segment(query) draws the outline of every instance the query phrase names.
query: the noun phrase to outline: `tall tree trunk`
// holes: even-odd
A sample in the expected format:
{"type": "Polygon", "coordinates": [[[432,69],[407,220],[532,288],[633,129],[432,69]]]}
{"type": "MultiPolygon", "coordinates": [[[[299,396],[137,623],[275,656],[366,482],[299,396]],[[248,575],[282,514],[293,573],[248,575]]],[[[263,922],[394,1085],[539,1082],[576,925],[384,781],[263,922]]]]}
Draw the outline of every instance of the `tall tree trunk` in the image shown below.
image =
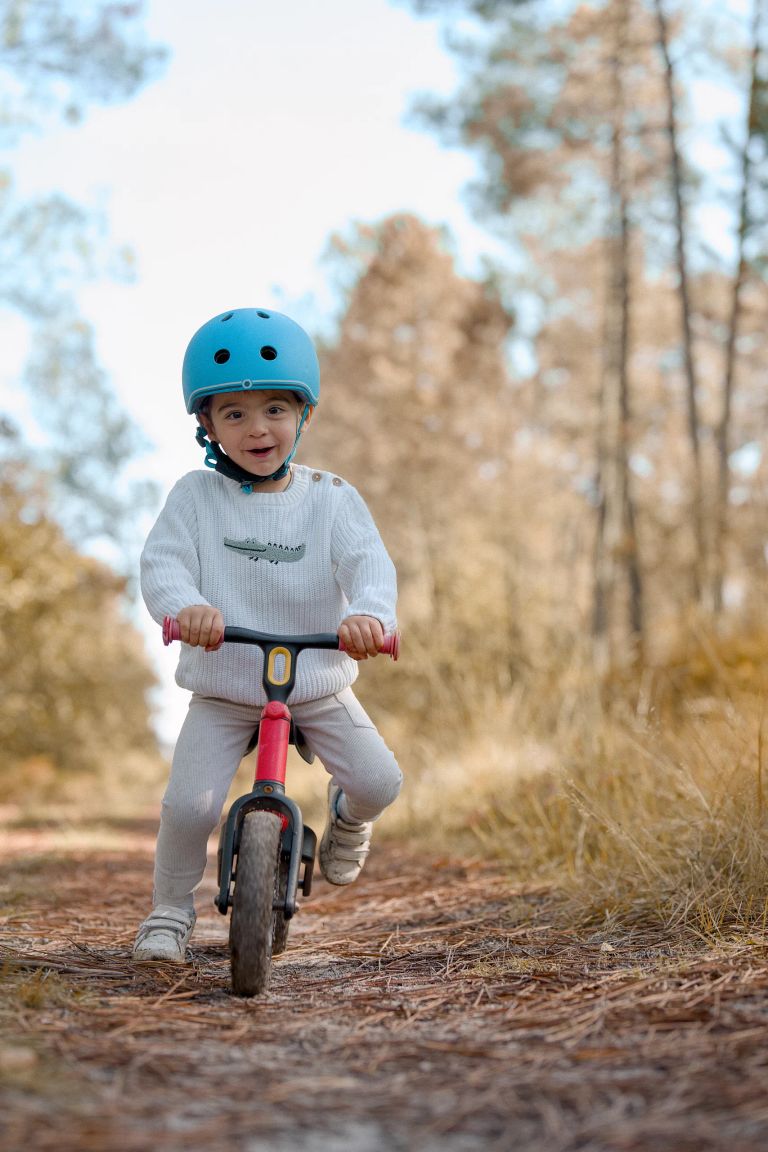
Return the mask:
{"type": "Polygon", "coordinates": [[[717,489],[715,506],[712,569],[712,598],[715,612],[721,612],[723,605],[723,590],[726,574],[726,554],[730,477],[729,459],[731,443],[731,422],[736,364],[736,349],[743,311],[743,291],[748,275],[746,245],[752,222],[750,211],[750,193],[753,180],[753,165],[751,159],[751,147],[758,130],[758,107],[762,45],[761,40],[764,0],[754,0],[752,19],[750,84],[746,128],[740,160],[740,185],[736,259],[736,269],[732,284],[722,389],[721,412],[715,434],[717,457],[717,489]]]}
{"type": "Polygon", "coordinates": [[[668,26],[662,0],[655,0],[658,34],[658,45],[663,59],[666,103],[666,128],[670,152],[670,174],[676,234],[676,262],[678,274],[688,430],[692,471],[691,514],[694,534],[695,554],[692,570],[692,588],[694,599],[701,604],[706,590],[707,544],[704,511],[704,490],[697,377],[691,314],[692,316],[687,255],[687,222],[683,189],[683,169],[677,132],[677,103],[674,65],[670,54],[668,26]]]}
{"type": "Polygon", "coordinates": [[[630,404],[629,359],[631,300],[630,261],[630,230],[626,163],[624,71],[628,48],[629,0],[620,0],[613,11],[616,24],[614,53],[611,62],[611,75],[613,116],[611,154],[610,193],[609,266],[605,317],[598,453],[598,507],[593,602],[593,636],[596,665],[603,673],[641,643],[643,628],[643,598],[629,465],[630,404]],[[621,619],[626,606],[626,625],[621,619]]]}

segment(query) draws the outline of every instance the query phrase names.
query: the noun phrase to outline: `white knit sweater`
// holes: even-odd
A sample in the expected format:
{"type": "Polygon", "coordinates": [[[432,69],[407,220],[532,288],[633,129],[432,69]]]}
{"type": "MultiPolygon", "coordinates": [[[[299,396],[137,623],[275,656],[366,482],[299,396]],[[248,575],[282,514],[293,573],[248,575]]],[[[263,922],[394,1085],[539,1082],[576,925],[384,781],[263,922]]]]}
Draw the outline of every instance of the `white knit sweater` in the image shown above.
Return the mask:
{"type": "MultiPolygon", "coordinates": [[[[333,475],[294,464],[290,486],[282,492],[244,494],[239,483],[212,471],[191,471],[177,482],[147,539],[141,558],[141,589],[150,614],[160,624],[165,614],[175,617],[184,606],[206,603],[221,610],[225,623],[286,636],[336,631],[343,618],[353,613],[378,617],[387,632],[395,627],[396,579],[394,567],[363,499],[353,487],[333,475]]],[[[258,647],[226,643],[218,652],[206,653],[202,648],[183,645],[175,679],[181,687],[203,695],[246,704],[263,705],[265,701],[261,684],[262,654],[258,647]]],[[[298,659],[296,684],[290,700],[298,703],[341,691],[357,678],[357,664],[343,653],[307,650],[298,659]]]]}

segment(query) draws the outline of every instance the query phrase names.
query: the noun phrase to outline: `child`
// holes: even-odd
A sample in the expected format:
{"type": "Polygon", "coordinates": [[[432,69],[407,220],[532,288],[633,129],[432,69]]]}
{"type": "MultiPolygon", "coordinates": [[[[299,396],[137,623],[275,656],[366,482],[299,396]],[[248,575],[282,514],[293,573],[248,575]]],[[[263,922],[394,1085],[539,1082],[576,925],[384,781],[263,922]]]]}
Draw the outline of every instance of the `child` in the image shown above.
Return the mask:
{"type": "Polygon", "coordinates": [[[153,910],[140,927],[134,945],[134,959],[183,962],[195,918],[193,893],[203,876],[208,838],[219,820],[227,792],[265,703],[254,649],[221,644],[225,623],[290,635],[338,631],[346,653],[309,650],[303,652],[291,701],[292,714],[329,774],[327,823],[319,849],[320,868],[328,881],[342,886],[356,880],[368,854],[373,822],[398,795],[402,778],[397,762],[351,690],[358,661],[378,654],[385,632],[395,628],[396,581],[394,568],[365,504],[356,490],[335,476],[292,463],[301,432],[308,427],[319,398],[319,366],[311,339],[293,320],[272,310],[243,309],[215,316],[194,335],[185,354],[182,376],[187,412],[198,416],[197,437],[212,471],[193,471],[178,480],[147,540],[141,559],[141,589],[152,618],[176,617],[183,642],[176,682],[193,694],[176,746],[169,782],[163,800],[155,863],[153,910]]]}

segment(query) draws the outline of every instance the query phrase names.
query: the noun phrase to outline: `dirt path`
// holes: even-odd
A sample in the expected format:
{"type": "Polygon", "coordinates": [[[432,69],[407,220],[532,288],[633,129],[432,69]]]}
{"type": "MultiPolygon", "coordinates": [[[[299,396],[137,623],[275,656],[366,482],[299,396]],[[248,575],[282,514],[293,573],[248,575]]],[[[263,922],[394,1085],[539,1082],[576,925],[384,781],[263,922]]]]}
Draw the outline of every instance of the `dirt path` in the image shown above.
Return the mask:
{"type": "Polygon", "coordinates": [[[143,909],[152,843],[152,826],[135,824],[111,848],[50,850],[43,833],[3,834],[3,905],[0,933],[0,1146],[7,1150],[202,1152],[411,1152],[656,1150],[755,1152],[768,1148],[768,946],[765,937],[726,944],[717,952],[681,952],[657,934],[579,934],[548,927],[546,893],[515,891],[499,868],[448,860],[426,861],[380,846],[359,884],[344,891],[319,882],[293,925],[288,951],[275,962],[271,990],[255,1002],[238,1001],[228,992],[227,923],[212,907],[213,883],[205,883],[190,969],[138,966],[128,959],[131,936],[143,909]]]}

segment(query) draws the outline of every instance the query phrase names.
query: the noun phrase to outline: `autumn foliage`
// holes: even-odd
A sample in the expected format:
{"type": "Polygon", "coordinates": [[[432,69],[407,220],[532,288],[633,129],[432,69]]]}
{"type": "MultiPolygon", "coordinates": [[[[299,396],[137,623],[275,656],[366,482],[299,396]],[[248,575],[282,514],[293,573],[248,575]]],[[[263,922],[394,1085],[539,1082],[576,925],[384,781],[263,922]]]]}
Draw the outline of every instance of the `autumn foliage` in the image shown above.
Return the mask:
{"type": "Polygon", "coordinates": [[[125,755],[151,753],[155,742],[149,726],[148,692],[154,683],[137,632],[127,623],[124,605],[124,581],[99,562],[78,553],[44,511],[44,492],[29,491],[29,477],[24,477],[25,489],[6,470],[0,481],[0,611],[4,625],[0,634],[0,743],[4,751],[0,771],[0,796],[7,800],[42,795],[43,789],[69,782],[87,788],[82,779],[112,771],[118,782],[127,770],[125,755]]]}

